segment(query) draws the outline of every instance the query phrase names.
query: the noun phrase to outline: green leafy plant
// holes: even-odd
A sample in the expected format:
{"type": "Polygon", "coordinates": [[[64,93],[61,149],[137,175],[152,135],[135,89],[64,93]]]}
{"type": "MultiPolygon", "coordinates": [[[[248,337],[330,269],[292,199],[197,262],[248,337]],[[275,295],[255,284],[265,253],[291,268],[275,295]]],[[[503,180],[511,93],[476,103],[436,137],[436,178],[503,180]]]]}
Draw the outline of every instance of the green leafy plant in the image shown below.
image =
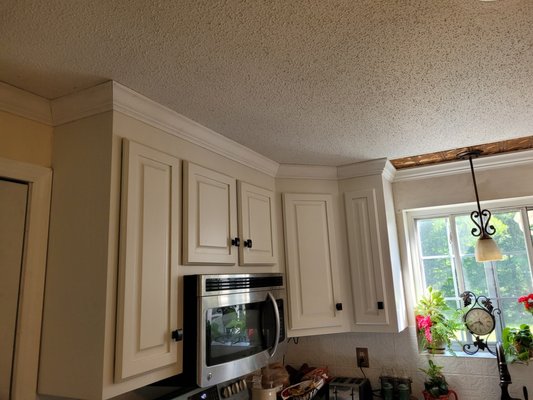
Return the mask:
{"type": "Polygon", "coordinates": [[[527,363],[533,354],[533,337],[529,325],[523,324],[518,328],[506,327],[502,333],[502,342],[507,362],[514,362],[519,361],[527,363]]]}
{"type": "Polygon", "coordinates": [[[430,352],[434,352],[438,351],[437,349],[445,347],[453,354],[452,341],[457,339],[457,332],[463,329],[460,317],[462,313],[460,310],[452,310],[447,304],[441,291],[434,289],[431,286],[427,288],[427,293],[422,296],[415,307],[416,323],[420,344],[430,352]]]}
{"type": "Polygon", "coordinates": [[[443,367],[436,364],[431,360],[428,360],[429,366],[427,369],[420,368],[420,370],[426,374],[426,378],[424,383],[424,387],[427,392],[432,396],[436,398],[449,392],[448,384],[442,372],[443,367]]]}

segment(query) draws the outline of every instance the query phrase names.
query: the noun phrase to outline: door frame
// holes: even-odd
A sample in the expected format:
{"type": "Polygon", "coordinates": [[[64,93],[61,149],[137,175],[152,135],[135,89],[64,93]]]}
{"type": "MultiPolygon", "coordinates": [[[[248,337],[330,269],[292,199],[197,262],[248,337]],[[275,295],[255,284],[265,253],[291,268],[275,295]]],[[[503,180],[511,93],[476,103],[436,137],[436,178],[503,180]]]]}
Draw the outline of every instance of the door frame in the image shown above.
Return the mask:
{"type": "Polygon", "coordinates": [[[47,252],[49,219],[52,181],[52,169],[0,157],[0,177],[28,183],[28,196],[27,215],[22,263],[21,283],[20,288],[12,375],[11,398],[13,400],[37,398],[37,385],[41,327],[47,252]]]}

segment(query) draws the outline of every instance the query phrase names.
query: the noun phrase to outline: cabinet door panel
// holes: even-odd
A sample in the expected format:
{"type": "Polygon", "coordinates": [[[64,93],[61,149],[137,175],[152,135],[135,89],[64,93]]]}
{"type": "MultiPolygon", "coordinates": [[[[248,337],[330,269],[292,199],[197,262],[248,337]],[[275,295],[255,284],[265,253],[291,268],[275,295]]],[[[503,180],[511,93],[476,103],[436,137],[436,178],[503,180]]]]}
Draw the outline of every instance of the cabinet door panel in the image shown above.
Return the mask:
{"type": "Polygon", "coordinates": [[[252,248],[246,247],[242,244],[240,248],[240,264],[243,265],[261,264],[266,265],[276,263],[276,259],[274,239],[274,196],[272,191],[264,189],[242,182],[238,182],[239,188],[239,234],[242,241],[252,240],[252,248]]]}
{"type": "Polygon", "coordinates": [[[354,312],[354,324],[369,325],[375,324],[380,325],[388,324],[388,311],[384,297],[383,286],[383,265],[380,254],[380,241],[378,229],[378,217],[376,207],[376,195],[374,190],[369,189],[345,193],[345,202],[348,236],[354,312]],[[383,305],[380,310],[378,303],[383,305]]]}
{"type": "Polygon", "coordinates": [[[180,161],[173,157],[133,142],[124,141],[123,185],[121,217],[121,245],[118,300],[116,362],[115,379],[120,380],[164,366],[176,365],[176,373],[181,371],[181,358],[177,356],[181,349],[181,343],[174,342],[171,338],[171,332],[177,328],[177,290],[180,208],[179,189],[180,161]]]}
{"type": "Polygon", "coordinates": [[[290,329],[302,329],[332,327],[341,325],[340,316],[335,307],[339,299],[338,267],[336,256],[332,206],[332,196],[319,194],[284,194],[284,203],[286,246],[287,270],[289,284],[290,302],[290,329]]]}
{"type": "Polygon", "coordinates": [[[236,188],[235,179],[191,163],[184,162],[184,239],[184,264],[236,264],[237,258],[237,249],[231,245],[231,239],[237,237],[236,206],[236,188]]]}

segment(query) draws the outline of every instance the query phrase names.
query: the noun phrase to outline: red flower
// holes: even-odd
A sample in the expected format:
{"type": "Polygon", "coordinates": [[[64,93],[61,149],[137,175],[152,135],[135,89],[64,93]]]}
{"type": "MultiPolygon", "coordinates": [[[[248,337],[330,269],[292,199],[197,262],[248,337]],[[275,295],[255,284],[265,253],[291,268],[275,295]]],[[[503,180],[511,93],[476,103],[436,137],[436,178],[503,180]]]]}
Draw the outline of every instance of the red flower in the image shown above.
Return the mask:
{"type": "Polygon", "coordinates": [[[527,294],[529,295],[519,297],[518,300],[519,303],[523,303],[526,310],[532,314],[533,314],[533,293],[527,294]]]}

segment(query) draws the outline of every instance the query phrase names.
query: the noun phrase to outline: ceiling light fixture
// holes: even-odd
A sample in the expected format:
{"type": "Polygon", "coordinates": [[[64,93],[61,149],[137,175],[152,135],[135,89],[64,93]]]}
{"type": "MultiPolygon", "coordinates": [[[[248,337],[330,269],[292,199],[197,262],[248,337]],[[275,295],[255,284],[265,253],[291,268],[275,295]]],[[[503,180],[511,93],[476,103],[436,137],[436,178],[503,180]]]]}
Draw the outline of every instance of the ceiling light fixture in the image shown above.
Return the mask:
{"type": "Polygon", "coordinates": [[[474,187],[477,205],[477,209],[471,213],[471,218],[475,225],[471,232],[472,235],[479,238],[476,244],[475,251],[475,257],[477,262],[493,261],[502,260],[502,255],[496,243],[491,236],[495,234],[496,230],[493,225],[490,224],[491,212],[485,209],[482,210],[480,206],[479,197],[472,159],[472,158],[476,158],[483,152],[480,150],[472,150],[459,153],[457,157],[463,160],[468,159],[469,161],[474,187]]]}

